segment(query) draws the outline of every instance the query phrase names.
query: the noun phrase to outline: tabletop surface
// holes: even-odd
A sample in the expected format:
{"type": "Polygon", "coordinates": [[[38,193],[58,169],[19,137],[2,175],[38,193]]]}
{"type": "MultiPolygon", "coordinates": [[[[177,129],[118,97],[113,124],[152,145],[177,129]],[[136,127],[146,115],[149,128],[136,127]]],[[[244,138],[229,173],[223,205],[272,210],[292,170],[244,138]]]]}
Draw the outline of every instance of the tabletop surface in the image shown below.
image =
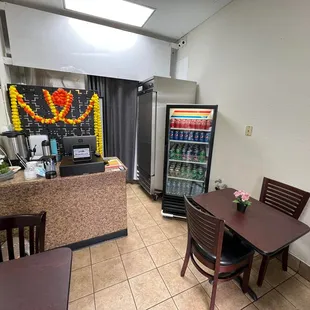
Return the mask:
{"type": "Polygon", "coordinates": [[[237,205],[233,202],[235,189],[229,188],[193,197],[193,200],[210,213],[216,217],[224,220],[226,225],[251,244],[259,253],[270,255],[283,248],[304,235],[310,231],[310,228],[305,224],[253,198],[250,199],[252,205],[248,207],[244,214],[237,211],[237,205]]]}
{"type": "Polygon", "coordinates": [[[71,266],[72,253],[69,248],[60,248],[54,250],[48,251],[18,259],[0,263],[0,297],[1,309],[10,310],[47,310],[66,310],[68,306],[71,266]]]}

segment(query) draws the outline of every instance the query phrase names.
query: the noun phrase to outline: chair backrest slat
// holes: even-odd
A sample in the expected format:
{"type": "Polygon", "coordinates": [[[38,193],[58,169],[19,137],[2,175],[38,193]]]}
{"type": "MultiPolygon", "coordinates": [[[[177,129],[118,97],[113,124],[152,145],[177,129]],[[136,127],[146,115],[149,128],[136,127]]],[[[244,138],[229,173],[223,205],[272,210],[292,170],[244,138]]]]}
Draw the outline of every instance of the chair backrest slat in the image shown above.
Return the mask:
{"type": "Polygon", "coordinates": [[[14,248],[13,237],[12,230],[10,229],[6,229],[7,248],[8,250],[9,259],[11,260],[15,258],[14,255],[14,248]]]}
{"type": "Polygon", "coordinates": [[[291,186],[268,178],[264,178],[260,197],[260,201],[294,218],[298,219],[309,199],[310,193],[291,186]]]}
{"type": "Polygon", "coordinates": [[[34,226],[30,226],[29,229],[29,239],[30,251],[30,255],[33,255],[35,253],[34,248],[35,243],[34,240],[34,226]]]}
{"type": "MultiPolygon", "coordinates": [[[[0,231],[6,231],[6,236],[9,260],[15,259],[14,248],[14,241],[13,237],[16,228],[18,230],[19,252],[19,256],[22,257],[26,256],[25,245],[25,235],[27,236],[29,232],[29,241],[30,255],[44,251],[45,230],[46,220],[46,212],[42,212],[39,214],[30,214],[7,216],[0,217],[0,231]]],[[[0,252],[0,262],[3,262],[3,257],[1,249],[0,252]]]]}
{"type": "Polygon", "coordinates": [[[24,232],[24,228],[19,228],[19,245],[20,257],[22,257],[26,256],[25,251],[25,243],[24,232]]]}
{"type": "Polygon", "coordinates": [[[187,197],[184,197],[186,209],[188,225],[189,232],[191,236],[203,249],[207,251],[218,259],[220,259],[220,255],[222,250],[223,237],[224,231],[224,221],[216,218],[208,214],[201,209],[199,205],[194,205],[194,202],[190,202],[187,197]]]}

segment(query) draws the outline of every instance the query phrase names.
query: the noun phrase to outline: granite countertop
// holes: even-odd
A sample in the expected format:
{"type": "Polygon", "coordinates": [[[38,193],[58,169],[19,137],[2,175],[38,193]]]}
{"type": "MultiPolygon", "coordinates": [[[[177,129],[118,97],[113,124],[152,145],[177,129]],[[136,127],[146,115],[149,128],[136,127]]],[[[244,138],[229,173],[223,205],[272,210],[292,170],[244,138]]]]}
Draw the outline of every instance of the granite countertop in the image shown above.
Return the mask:
{"type": "MultiPolygon", "coordinates": [[[[90,174],[88,174],[73,176],[65,177],[61,177],[59,171],[59,164],[61,163],[57,163],[56,172],[57,170],[57,177],[53,179],[47,179],[43,177],[37,176],[37,178],[35,179],[29,180],[25,180],[24,173],[23,169],[18,171],[18,172],[14,174],[14,178],[6,181],[0,182],[0,187],[3,187],[15,185],[23,183],[31,183],[46,182],[48,183],[70,178],[82,178],[90,174]]],[[[119,168],[109,168],[106,166],[105,172],[100,172],[94,174],[105,174],[118,173],[126,171],[127,169],[121,162],[119,159],[118,160],[123,166],[125,170],[119,170],[119,168]]],[[[111,159],[113,158],[108,158],[111,159]]]]}

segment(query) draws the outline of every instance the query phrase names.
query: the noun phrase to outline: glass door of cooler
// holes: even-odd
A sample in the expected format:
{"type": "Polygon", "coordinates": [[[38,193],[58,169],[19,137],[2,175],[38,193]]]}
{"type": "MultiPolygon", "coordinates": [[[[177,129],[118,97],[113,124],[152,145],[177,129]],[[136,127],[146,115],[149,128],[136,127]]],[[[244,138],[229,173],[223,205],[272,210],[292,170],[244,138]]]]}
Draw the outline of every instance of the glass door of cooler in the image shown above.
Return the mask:
{"type": "Polygon", "coordinates": [[[183,195],[194,196],[205,192],[206,184],[208,182],[209,166],[208,168],[210,149],[210,144],[212,136],[212,130],[214,109],[190,108],[179,108],[170,108],[169,118],[170,126],[169,130],[167,130],[168,138],[166,169],[165,192],[166,195],[178,196],[182,197],[183,195]]]}

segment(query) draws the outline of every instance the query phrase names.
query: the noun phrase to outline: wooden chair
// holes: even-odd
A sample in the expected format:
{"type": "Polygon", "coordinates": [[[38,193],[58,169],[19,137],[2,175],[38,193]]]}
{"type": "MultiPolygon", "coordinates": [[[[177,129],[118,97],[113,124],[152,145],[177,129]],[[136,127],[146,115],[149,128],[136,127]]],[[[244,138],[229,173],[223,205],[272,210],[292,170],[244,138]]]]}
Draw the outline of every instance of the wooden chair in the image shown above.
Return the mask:
{"type": "MultiPolygon", "coordinates": [[[[307,203],[310,197],[310,193],[280,182],[264,177],[260,197],[260,201],[279,211],[284,213],[296,219],[298,219],[307,203]]],[[[288,262],[289,247],[287,247],[274,254],[271,256],[263,256],[262,262],[260,268],[257,284],[258,286],[262,285],[267,269],[270,259],[277,255],[282,253],[282,269],[287,272],[288,262]]]]}
{"type": "Polygon", "coordinates": [[[241,241],[225,231],[224,226],[224,221],[216,218],[206,213],[197,205],[195,206],[184,196],[187,215],[188,227],[188,237],[187,248],[183,266],[181,272],[181,276],[183,277],[187,268],[190,257],[197,270],[208,278],[213,285],[210,306],[210,310],[214,310],[215,304],[216,292],[218,283],[230,280],[237,277],[243,272],[242,287],[242,292],[247,293],[249,289],[248,285],[249,281],[254,252],[251,248],[246,247],[241,241]],[[196,259],[209,269],[213,270],[215,274],[211,274],[201,268],[196,259]]]}
{"type": "MultiPolygon", "coordinates": [[[[0,231],[6,231],[6,235],[8,254],[9,260],[15,259],[14,251],[13,234],[13,230],[18,229],[18,235],[19,251],[20,257],[26,256],[25,249],[25,233],[29,235],[30,255],[44,251],[45,233],[46,216],[46,212],[42,212],[39,214],[34,214],[6,216],[0,217],[0,231]],[[25,231],[25,228],[29,228],[29,232],[25,231]]],[[[2,252],[0,248],[0,262],[3,262],[2,252]]]]}

